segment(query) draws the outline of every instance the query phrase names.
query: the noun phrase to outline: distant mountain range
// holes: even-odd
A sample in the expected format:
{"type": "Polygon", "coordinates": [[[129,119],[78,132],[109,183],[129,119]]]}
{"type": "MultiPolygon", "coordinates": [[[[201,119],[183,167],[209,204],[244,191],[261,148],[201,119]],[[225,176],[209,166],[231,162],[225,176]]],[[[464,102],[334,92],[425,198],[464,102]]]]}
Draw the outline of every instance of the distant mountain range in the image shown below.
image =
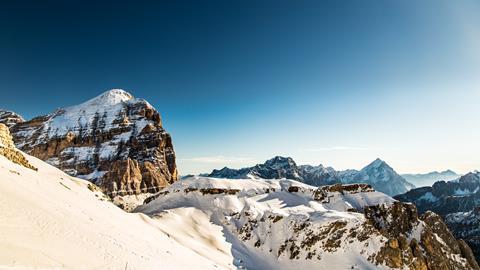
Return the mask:
{"type": "Polygon", "coordinates": [[[467,212],[461,212],[449,214],[444,218],[447,225],[457,239],[464,239],[468,244],[472,250],[478,261],[480,258],[480,207],[476,207],[472,210],[467,212]]]}
{"type": "Polygon", "coordinates": [[[208,176],[210,177],[236,179],[293,179],[310,185],[319,186],[340,183],[348,184],[351,183],[365,183],[369,184],[377,190],[391,196],[404,193],[416,186],[410,183],[397,173],[383,160],[377,159],[359,171],[353,170],[338,171],[331,167],[326,167],[322,165],[315,166],[309,165],[297,165],[293,159],[289,157],[276,156],[262,164],[258,164],[252,167],[248,167],[240,169],[233,169],[225,167],[219,170],[213,170],[208,176]]]}
{"type": "Polygon", "coordinates": [[[433,185],[435,182],[440,181],[448,181],[456,179],[457,179],[462,176],[458,174],[451,170],[447,170],[440,172],[436,171],[428,173],[422,174],[402,174],[401,176],[405,178],[406,180],[415,185],[418,187],[429,186],[433,185]]]}
{"type": "Polygon", "coordinates": [[[478,205],[480,205],[480,172],[473,172],[465,175],[456,180],[448,181],[439,181],[430,186],[413,189],[404,194],[397,195],[395,198],[401,201],[415,203],[420,213],[421,212],[432,211],[443,216],[451,213],[471,211],[478,205]]]}

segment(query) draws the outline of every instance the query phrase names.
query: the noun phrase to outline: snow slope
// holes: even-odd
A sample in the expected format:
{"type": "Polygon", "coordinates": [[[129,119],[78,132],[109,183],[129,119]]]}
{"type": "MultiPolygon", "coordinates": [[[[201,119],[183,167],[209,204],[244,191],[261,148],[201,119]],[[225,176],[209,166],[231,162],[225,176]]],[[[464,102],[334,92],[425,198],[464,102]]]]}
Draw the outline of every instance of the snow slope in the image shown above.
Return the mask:
{"type": "Polygon", "coordinates": [[[105,199],[102,193],[97,191],[86,181],[70,177],[59,170],[35,158],[26,155],[32,165],[38,168],[37,172],[15,164],[0,155],[0,269],[232,269],[233,256],[218,250],[228,250],[229,246],[223,240],[220,228],[205,220],[201,225],[202,230],[208,231],[200,242],[188,235],[200,235],[198,231],[189,231],[195,227],[191,224],[182,225],[176,222],[174,216],[168,216],[169,222],[164,222],[160,225],[154,220],[143,214],[131,214],[123,211],[105,199]],[[171,231],[182,231],[175,237],[168,235],[171,231]]]}

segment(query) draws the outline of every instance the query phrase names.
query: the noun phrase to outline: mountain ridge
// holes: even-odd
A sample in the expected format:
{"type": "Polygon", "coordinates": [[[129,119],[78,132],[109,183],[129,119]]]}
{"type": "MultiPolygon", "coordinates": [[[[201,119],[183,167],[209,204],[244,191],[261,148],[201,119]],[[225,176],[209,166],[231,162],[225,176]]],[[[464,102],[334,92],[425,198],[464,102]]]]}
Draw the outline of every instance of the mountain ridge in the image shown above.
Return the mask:
{"type": "Polygon", "coordinates": [[[314,166],[312,165],[297,165],[293,159],[289,157],[277,156],[266,161],[265,163],[239,169],[233,169],[225,167],[220,170],[214,170],[206,176],[212,177],[223,178],[245,179],[249,178],[278,179],[284,178],[296,180],[312,185],[317,186],[339,183],[367,183],[371,185],[376,189],[390,195],[394,195],[403,193],[414,187],[414,186],[399,175],[384,161],[378,158],[363,168],[359,171],[355,170],[336,171],[334,168],[321,165],[314,166]]]}
{"type": "Polygon", "coordinates": [[[405,178],[408,181],[414,184],[419,187],[424,186],[430,186],[434,184],[435,182],[440,181],[448,181],[456,179],[462,176],[453,171],[449,169],[446,170],[442,171],[435,171],[427,173],[409,174],[401,174],[401,176],[405,178]]]}

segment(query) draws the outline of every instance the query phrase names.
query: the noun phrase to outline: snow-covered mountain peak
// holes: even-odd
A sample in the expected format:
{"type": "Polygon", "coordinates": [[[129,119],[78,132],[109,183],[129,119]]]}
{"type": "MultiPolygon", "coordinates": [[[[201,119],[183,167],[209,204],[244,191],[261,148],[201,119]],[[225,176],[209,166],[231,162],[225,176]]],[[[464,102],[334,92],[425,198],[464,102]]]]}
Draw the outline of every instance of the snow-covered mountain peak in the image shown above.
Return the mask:
{"type": "Polygon", "coordinates": [[[133,97],[130,93],[120,89],[113,89],[80,104],[60,109],[46,116],[40,116],[28,121],[14,125],[11,129],[17,147],[23,151],[32,154],[49,163],[60,168],[69,174],[98,183],[108,194],[134,194],[156,192],[158,188],[164,187],[177,179],[176,172],[175,157],[171,137],[163,128],[160,115],[147,101],[133,97]]]}
{"type": "Polygon", "coordinates": [[[387,167],[385,166],[390,167],[387,163],[379,158],[376,159],[364,168],[378,168],[385,167],[387,167]]]}
{"type": "Polygon", "coordinates": [[[363,172],[369,172],[371,175],[372,173],[376,175],[379,174],[388,174],[397,175],[397,174],[393,168],[384,161],[378,158],[366,166],[360,171],[363,172]]]}
{"type": "Polygon", "coordinates": [[[289,157],[275,156],[275,157],[265,162],[265,165],[274,168],[281,168],[293,166],[296,166],[296,164],[294,160],[293,159],[289,157]]]}
{"type": "Polygon", "coordinates": [[[100,95],[89,100],[85,102],[78,106],[109,106],[128,101],[132,99],[134,99],[133,95],[121,89],[112,89],[110,90],[105,92],[100,95]]]}
{"type": "Polygon", "coordinates": [[[383,192],[392,196],[398,194],[404,193],[409,190],[416,187],[407,181],[401,176],[391,167],[384,161],[378,158],[365,167],[357,174],[352,177],[349,181],[351,183],[366,183],[370,184],[375,187],[375,189],[383,192]]]}

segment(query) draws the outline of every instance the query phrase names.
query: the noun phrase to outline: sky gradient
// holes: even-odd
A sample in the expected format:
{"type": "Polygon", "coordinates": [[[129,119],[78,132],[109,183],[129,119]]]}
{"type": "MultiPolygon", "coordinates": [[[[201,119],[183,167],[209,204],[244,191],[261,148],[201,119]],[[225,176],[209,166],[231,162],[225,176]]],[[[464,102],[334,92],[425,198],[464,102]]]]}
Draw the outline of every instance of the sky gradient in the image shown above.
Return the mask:
{"type": "Polygon", "coordinates": [[[111,88],[121,88],[149,101],[161,112],[165,127],[172,135],[181,174],[207,172],[214,168],[246,166],[261,162],[275,155],[292,156],[298,163],[325,164],[339,169],[360,168],[379,156],[401,173],[450,169],[463,173],[480,168],[480,131],[478,107],[480,99],[480,1],[368,1],[134,1],[101,1],[15,1],[0,4],[0,107],[12,110],[27,118],[48,113],[57,108],[80,103],[111,88]]]}

